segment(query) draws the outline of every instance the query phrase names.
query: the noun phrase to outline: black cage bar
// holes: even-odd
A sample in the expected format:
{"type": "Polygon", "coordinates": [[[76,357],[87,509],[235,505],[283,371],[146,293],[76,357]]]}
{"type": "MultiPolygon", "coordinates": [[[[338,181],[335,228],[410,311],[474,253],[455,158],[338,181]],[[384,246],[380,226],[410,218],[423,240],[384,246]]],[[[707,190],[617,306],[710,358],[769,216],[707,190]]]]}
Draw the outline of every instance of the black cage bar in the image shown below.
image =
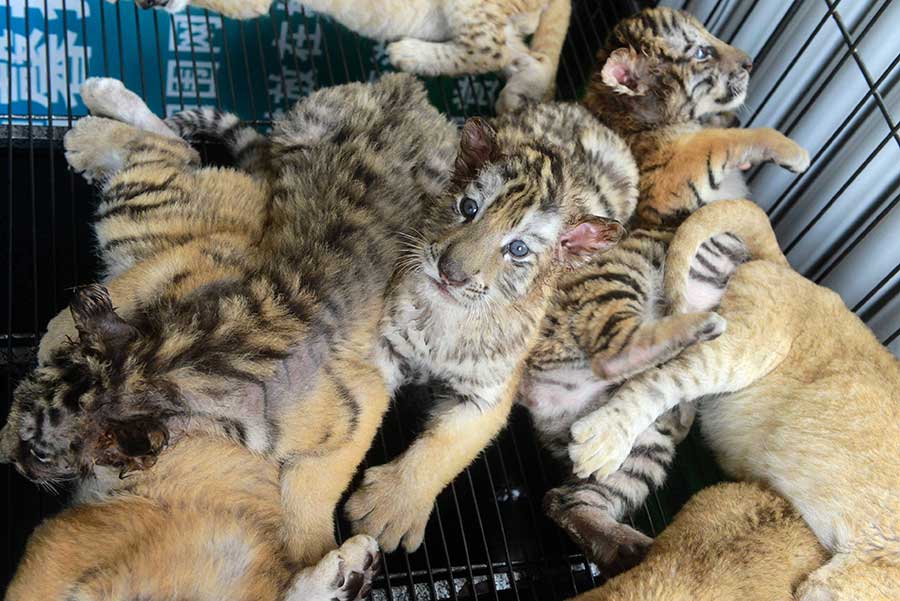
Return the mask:
{"type": "MultiPolygon", "coordinates": [[[[0,7],[0,166],[7,198],[1,209],[6,294],[0,295],[3,343],[0,355],[7,406],[18,378],[33,364],[36,347],[49,319],[69,303],[73,287],[92,281],[97,269],[90,227],[94,191],[68,170],[60,149],[63,134],[84,111],[76,90],[88,75],[122,78],[161,114],[203,104],[233,110],[263,127],[299,98],[319,88],[349,81],[366,81],[389,69],[384,48],[286,0],[275,0],[270,17],[237,23],[199,9],[180,15],[138,10],[131,1],[75,0],[7,0],[0,7]]],[[[741,117],[745,126],[776,126],[808,147],[814,162],[808,173],[795,178],[767,165],[750,175],[755,199],[767,208],[792,264],[815,281],[834,288],[895,352],[900,351],[900,263],[898,189],[900,139],[896,117],[900,103],[898,45],[891,34],[900,24],[900,5],[889,0],[860,3],[853,0],[694,0],[661,2],[692,11],[718,36],[751,52],[755,64],[750,97],[741,117]]],[[[517,412],[497,441],[440,496],[420,551],[388,555],[372,595],[376,599],[562,599],[600,583],[603,577],[542,513],[541,496],[562,477],[550,458],[540,451],[525,415],[517,412]]],[[[636,0],[573,0],[573,16],[557,79],[558,98],[576,100],[611,25],[647,4],[636,0]]],[[[635,523],[650,535],[657,534],[692,493],[720,477],[695,434],[681,446],[669,482],[635,517],[635,523]]],[[[8,506],[3,534],[2,584],[5,589],[31,530],[45,516],[58,510],[63,500],[24,481],[7,466],[1,466],[8,506]]],[[[428,80],[430,96],[440,110],[456,119],[490,113],[503,82],[492,76],[428,80]]],[[[409,443],[419,422],[411,400],[424,391],[411,391],[387,417],[366,463],[382,463],[409,443]]],[[[208,159],[218,160],[222,149],[202,147],[208,159]]],[[[346,524],[340,523],[340,537],[348,536],[346,524]]]]}

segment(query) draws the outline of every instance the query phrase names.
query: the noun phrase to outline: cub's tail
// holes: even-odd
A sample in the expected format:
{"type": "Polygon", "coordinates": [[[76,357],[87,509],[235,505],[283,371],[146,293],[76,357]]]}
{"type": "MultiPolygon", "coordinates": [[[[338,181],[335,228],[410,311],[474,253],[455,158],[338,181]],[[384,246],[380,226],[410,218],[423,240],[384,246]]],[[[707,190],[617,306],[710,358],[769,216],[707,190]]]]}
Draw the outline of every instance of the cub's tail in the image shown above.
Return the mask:
{"type": "Polygon", "coordinates": [[[265,167],[269,150],[267,138],[248,125],[244,125],[236,115],[208,107],[185,110],[172,115],[165,120],[166,125],[185,140],[193,140],[200,137],[224,144],[240,169],[258,175],[265,167]]]}
{"type": "Polygon", "coordinates": [[[686,313],[709,309],[718,302],[709,302],[717,290],[720,297],[734,269],[743,261],[749,259],[769,261],[787,266],[788,262],[780,248],[767,216],[761,208],[749,200],[724,200],[712,203],[697,210],[680,225],[673,238],[667,253],[665,275],[665,291],[674,313],[686,313]],[[713,268],[712,256],[726,256],[730,259],[730,270],[723,273],[709,273],[713,268]],[[710,285],[715,289],[711,294],[710,285]]]}

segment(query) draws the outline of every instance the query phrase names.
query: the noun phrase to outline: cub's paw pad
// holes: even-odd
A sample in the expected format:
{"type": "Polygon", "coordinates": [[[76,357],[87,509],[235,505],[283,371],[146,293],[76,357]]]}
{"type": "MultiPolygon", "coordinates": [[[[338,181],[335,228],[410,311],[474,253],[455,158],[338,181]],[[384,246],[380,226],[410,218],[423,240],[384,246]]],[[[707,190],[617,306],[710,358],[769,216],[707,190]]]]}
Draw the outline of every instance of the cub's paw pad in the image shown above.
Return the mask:
{"type": "Polygon", "coordinates": [[[569,456],[573,464],[573,470],[577,477],[584,479],[591,477],[598,481],[605,478],[620,468],[630,453],[634,440],[628,433],[619,415],[602,409],[574,423],[571,430],[573,442],[569,446],[569,456]]]}
{"type": "Polygon", "coordinates": [[[345,505],[346,518],[351,522],[354,532],[374,536],[385,552],[393,552],[401,543],[406,551],[413,552],[421,545],[433,504],[433,498],[421,499],[410,497],[413,488],[406,485],[398,475],[395,467],[390,464],[368,469],[358,490],[353,493],[345,505]]]}
{"type": "Polygon", "coordinates": [[[136,2],[140,7],[145,9],[160,8],[173,13],[182,11],[186,6],[190,4],[190,0],[136,0],[136,2]]]}
{"type": "Polygon", "coordinates": [[[317,564],[301,571],[296,578],[289,593],[285,596],[285,601],[357,601],[366,596],[371,589],[372,582],[380,568],[380,557],[377,543],[372,537],[359,535],[351,538],[338,548],[326,554],[317,564]]]}
{"type": "Polygon", "coordinates": [[[130,127],[117,121],[98,117],[84,117],[76,122],[72,129],[64,135],[64,146],[66,159],[71,168],[82,175],[89,182],[104,178],[122,168],[125,154],[124,146],[131,138],[133,131],[130,127]]]}
{"type": "Polygon", "coordinates": [[[371,537],[364,535],[357,535],[348,540],[337,550],[332,552],[337,554],[340,558],[332,585],[334,593],[332,598],[341,601],[355,601],[364,597],[369,593],[374,577],[380,572],[380,555],[377,542],[371,537]]]}

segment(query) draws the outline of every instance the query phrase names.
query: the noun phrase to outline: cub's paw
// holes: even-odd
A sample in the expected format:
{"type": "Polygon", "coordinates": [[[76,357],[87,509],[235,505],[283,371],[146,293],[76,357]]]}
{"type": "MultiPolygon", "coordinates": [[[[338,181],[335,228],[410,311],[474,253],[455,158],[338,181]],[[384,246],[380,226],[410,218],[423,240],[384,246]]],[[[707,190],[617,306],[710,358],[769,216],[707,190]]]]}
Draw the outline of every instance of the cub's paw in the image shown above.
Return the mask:
{"type": "Polygon", "coordinates": [[[569,446],[569,456],[573,464],[573,471],[577,477],[585,479],[591,477],[599,481],[618,470],[628,456],[635,440],[628,430],[625,418],[619,411],[606,406],[597,410],[574,423],[571,429],[572,442],[569,446]]]}
{"type": "Polygon", "coordinates": [[[173,13],[179,12],[185,8],[190,4],[190,0],[136,0],[136,2],[140,7],[145,9],[156,8],[160,8],[173,13]]]}
{"type": "Polygon", "coordinates": [[[146,109],[146,104],[138,95],[127,89],[121,81],[116,79],[103,77],[93,77],[86,80],[82,85],[80,89],[82,100],[92,115],[101,117],[105,117],[127,123],[131,123],[135,111],[146,109]]]}
{"type": "Polygon", "coordinates": [[[714,340],[723,334],[726,330],[727,324],[727,320],[717,313],[709,313],[707,317],[698,325],[694,333],[694,340],[697,342],[702,342],[714,340]]]}
{"type": "Polygon", "coordinates": [[[574,539],[588,558],[602,569],[604,575],[610,577],[627,570],[641,562],[652,544],[652,539],[631,527],[618,522],[609,515],[607,508],[609,502],[600,492],[585,486],[576,484],[571,486],[562,487],[548,491],[544,498],[544,507],[546,514],[574,539]]]}
{"type": "Polygon", "coordinates": [[[780,166],[794,173],[802,173],[806,171],[810,164],[810,159],[807,150],[791,139],[776,130],[767,130],[766,154],[766,158],[771,160],[780,166]]]}
{"type": "Polygon", "coordinates": [[[123,167],[125,156],[125,147],[133,138],[134,129],[118,121],[97,117],[84,117],[76,122],[72,129],[68,131],[64,137],[64,144],[66,160],[74,171],[82,174],[86,181],[91,182],[109,177],[123,167]]]}
{"type": "Polygon", "coordinates": [[[380,557],[377,542],[370,536],[358,535],[349,539],[337,549],[327,554],[318,564],[302,571],[295,580],[290,591],[285,597],[286,601],[358,601],[369,593],[373,579],[378,573],[380,566],[380,557]]]}
{"type": "Polygon", "coordinates": [[[405,39],[388,44],[387,51],[390,62],[396,68],[403,71],[424,76],[436,76],[441,74],[437,66],[428,63],[426,58],[433,54],[429,43],[413,39],[405,39]]]}
{"type": "Polygon", "coordinates": [[[495,108],[498,113],[510,112],[520,109],[526,102],[546,100],[553,95],[553,72],[548,59],[535,57],[530,55],[523,55],[513,60],[507,68],[509,75],[507,82],[500,94],[495,108]]]}
{"type": "Polygon", "coordinates": [[[828,586],[823,583],[815,581],[813,578],[810,578],[799,586],[796,591],[794,597],[798,601],[836,601],[836,596],[828,586]]]}
{"type": "Polygon", "coordinates": [[[354,532],[368,534],[375,537],[385,552],[391,552],[401,545],[408,552],[413,552],[421,545],[427,524],[434,502],[433,495],[416,495],[417,490],[400,477],[398,468],[392,463],[367,469],[362,484],[350,497],[345,506],[346,517],[352,524],[354,532]]]}

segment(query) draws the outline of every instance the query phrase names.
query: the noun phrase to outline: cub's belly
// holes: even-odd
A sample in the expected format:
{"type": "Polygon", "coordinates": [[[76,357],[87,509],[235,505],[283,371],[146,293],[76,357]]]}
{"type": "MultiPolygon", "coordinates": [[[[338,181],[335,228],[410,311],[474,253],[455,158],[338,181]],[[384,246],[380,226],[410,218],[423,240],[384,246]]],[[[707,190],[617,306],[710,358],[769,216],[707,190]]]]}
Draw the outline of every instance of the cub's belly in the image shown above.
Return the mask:
{"type": "Polygon", "coordinates": [[[531,412],[537,429],[568,429],[575,420],[607,402],[610,382],[597,377],[587,364],[581,366],[561,368],[550,370],[532,370],[527,373],[520,389],[519,402],[531,412]]]}

